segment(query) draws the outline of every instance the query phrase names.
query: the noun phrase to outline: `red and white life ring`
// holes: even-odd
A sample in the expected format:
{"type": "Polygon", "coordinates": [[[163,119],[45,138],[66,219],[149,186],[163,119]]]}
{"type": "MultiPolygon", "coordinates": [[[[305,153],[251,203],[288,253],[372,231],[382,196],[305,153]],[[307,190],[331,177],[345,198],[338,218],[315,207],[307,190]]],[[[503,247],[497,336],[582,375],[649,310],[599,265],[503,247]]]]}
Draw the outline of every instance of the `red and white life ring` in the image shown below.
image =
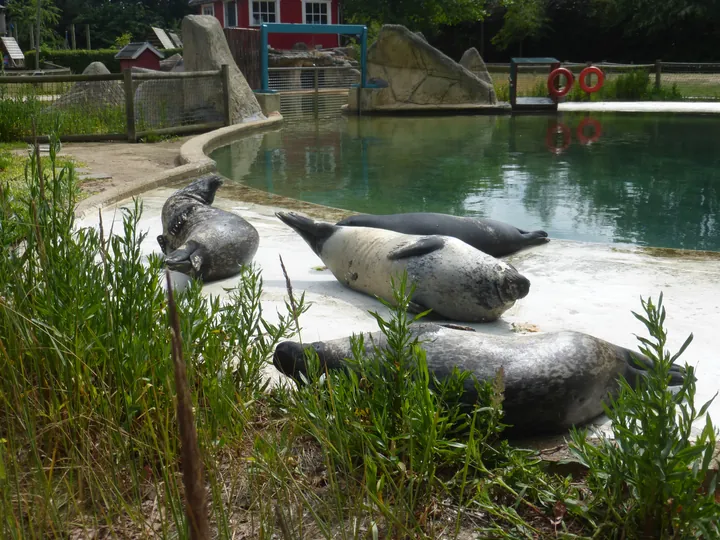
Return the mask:
{"type": "Polygon", "coordinates": [[[598,68],[594,66],[588,66],[582,70],[579,76],[579,82],[581,89],[587,93],[593,93],[598,91],[602,88],[604,81],[604,73],[598,68]],[[589,86],[586,84],[586,80],[591,74],[595,74],[598,79],[594,86],[589,86]]]}
{"type": "Polygon", "coordinates": [[[576,135],[580,143],[584,145],[590,144],[598,141],[602,134],[602,127],[599,121],[590,117],[585,117],[579,123],[576,130],[576,135]],[[584,133],[585,128],[592,125],[593,131],[591,136],[587,137],[584,133]]]}
{"type": "Polygon", "coordinates": [[[560,67],[552,71],[549,75],[547,83],[548,90],[551,96],[556,97],[556,98],[565,96],[570,90],[574,82],[574,76],[568,69],[560,67]],[[555,86],[556,79],[560,78],[560,74],[566,77],[567,81],[566,85],[560,89],[555,86]]]}

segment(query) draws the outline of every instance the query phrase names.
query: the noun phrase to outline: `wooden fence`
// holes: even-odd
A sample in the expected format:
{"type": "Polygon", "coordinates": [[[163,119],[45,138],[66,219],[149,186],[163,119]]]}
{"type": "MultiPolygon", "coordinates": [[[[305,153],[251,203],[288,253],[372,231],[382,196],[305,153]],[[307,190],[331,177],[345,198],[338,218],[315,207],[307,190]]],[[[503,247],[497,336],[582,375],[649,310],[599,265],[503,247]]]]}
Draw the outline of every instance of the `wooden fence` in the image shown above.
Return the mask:
{"type": "Polygon", "coordinates": [[[225,28],[224,31],[229,48],[238,67],[245,77],[251,89],[255,90],[259,89],[261,84],[260,75],[260,31],[255,29],[235,28],[225,28]]]}

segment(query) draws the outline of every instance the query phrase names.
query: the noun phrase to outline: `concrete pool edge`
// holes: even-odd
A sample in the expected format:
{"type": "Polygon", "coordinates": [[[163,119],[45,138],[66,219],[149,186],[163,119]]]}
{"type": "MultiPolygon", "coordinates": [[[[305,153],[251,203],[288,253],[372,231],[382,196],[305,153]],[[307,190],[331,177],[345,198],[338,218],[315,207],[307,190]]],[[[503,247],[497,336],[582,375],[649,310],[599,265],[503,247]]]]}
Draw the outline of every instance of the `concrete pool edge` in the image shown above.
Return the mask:
{"type": "Polygon", "coordinates": [[[88,197],[77,204],[75,213],[81,219],[91,211],[96,211],[106,206],[141,194],[148,191],[177,181],[191,179],[217,170],[217,163],[207,155],[213,150],[237,139],[239,135],[248,134],[282,124],[284,119],[280,113],[274,112],[266,118],[228,126],[204,133],[194,137],[182,145],[178,158],[180,165],[157,174],[147,179],[139,179],[133,182],[116,187],[88,197]]]}

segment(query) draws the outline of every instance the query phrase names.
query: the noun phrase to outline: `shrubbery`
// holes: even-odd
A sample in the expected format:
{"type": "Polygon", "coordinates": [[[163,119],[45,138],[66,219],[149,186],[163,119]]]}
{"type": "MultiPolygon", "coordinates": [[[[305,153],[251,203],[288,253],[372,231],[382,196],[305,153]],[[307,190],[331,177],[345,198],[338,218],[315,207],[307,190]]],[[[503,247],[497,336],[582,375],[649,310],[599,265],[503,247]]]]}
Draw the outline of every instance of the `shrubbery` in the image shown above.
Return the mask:
{"type": "MultiPolygon", "coordinates": [[[[716,478],[704,486],[716,437],[710,422],[696,442],[689,440],[691,422],[705,411],[695,412],[693,370],[678,395],[666,387],[668,368],[679,357],[666,351],[663,306],[644,301],[645,322],[654,341],[640,337],[641,350],[657,362],[646,383],[634,390],[624,387],[611,413],[618,444],[589,445],[582,430],[572,432],[572,449],[589,470],[586,481],[546,473],[533,452],[513,447],[502,435],[502,375],[481,385],[481,398],[471,410],[459,407],[457,397],[467,374],[457,371],[443,384],[432,384],[421,343],[411,340],[407,307],[411,294],[404,275],[395,290],[396,304],[388,321],[374,314],[389,346],[368,356],[355,338],[353,372],[312,370],[301,389],[269,388],[263,372],[278,340],[293,336],[306,307],[304,295],[296,299],[288,278],[286,310],[267,322],[261,301],[263,282],[255,268],[243,268],[239,287],[231,291],[226,303],[205,295],[198,280],[176,295],[181,336],[206,481],[214,537],[282,538],[430,538],[464,536],[491,538],[641,538],[646,531],[656,538],[718,537],[720,507],[714,498],[716,478]]],[[[107,223],[98,228],[77,228],[73,209],[78,191],[73,168],[39,167],[32,156],[25,170],[27,189],[19,192],[7,184],[0,186],[0,238],[6,254],[0,258],[0,497],[0,537],[30,537],[40,531],[63,538],[98,536],[188,538],[180,478],[180,449],[166,291],[162,287],[162,259],[153,255],[146,261],[140,245],[148,233],[140,230],[141,203],[125,210],[113,236],[107,223]]],[[[57,138],[51,137],[50,161],[56,161],[57,138]]]]}
{"type": "MultiPolygon", "coordinates": [[[[73,74],[81,74],[88,65],[96,61],[102,62],[106,66],[110,72],[116,73],[120,72],[120,62],[114,58],[118,51],[117,49],[109,49],[87,50],[78,49],[74,50],[46,50],[41,47],[40,60],[70,68],[73,74]]],[[[26,66],[35,66],[35,50],[25,51],[25,58],[26,66]]],[[[176,53],[182,54],[182,49],[163,49],[159,51],[167,58],[176,53]]]]}

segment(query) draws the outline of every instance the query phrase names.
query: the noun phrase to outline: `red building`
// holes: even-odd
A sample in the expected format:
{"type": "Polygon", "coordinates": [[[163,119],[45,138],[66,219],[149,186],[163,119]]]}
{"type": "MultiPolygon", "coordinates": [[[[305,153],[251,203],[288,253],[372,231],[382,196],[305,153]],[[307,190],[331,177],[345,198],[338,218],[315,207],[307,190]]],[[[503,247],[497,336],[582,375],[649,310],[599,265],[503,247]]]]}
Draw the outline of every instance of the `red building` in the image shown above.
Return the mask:
{"type": "MultiPolygon", "coordinates": [[[[257,28],[263,23],[330,24],[339,24],[339,0],[229,0],[225,1],[201,0],[190,0],[188,5],[197,7],[199,14],[215,16],[223,27],[257,28]]],[[[270,33],[268,37],[270,47],[278,49],[290,49],[295,43],[302,42],[313,48],[317,45],[327,48],[339,46],[339,36],[335,34],[290,34],[270,33]]]]}
{"type": "Polygon", "coordinates": [[[160,70],[160,61],[165,56],[148,42],[140,43],[137,42],[128,44],[115,55],[115,58],[119,60],[121,71],[135,67],[138,67],[155,70],[160,70]]]}

